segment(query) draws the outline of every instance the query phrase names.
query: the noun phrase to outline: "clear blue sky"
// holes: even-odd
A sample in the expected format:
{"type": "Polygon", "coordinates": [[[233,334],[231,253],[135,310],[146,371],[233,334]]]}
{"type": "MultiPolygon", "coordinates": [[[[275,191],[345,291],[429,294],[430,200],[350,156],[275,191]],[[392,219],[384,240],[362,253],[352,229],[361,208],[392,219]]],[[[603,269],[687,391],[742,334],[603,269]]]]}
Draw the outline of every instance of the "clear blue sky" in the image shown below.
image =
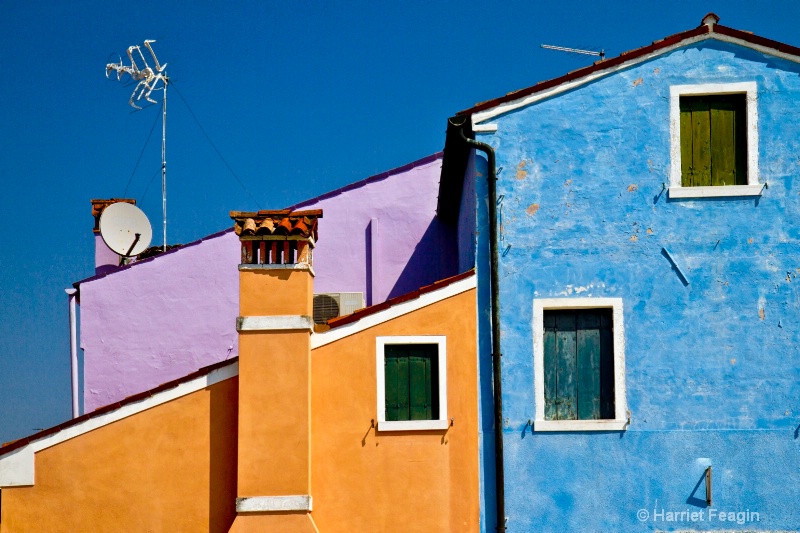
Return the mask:
{"type": "MultiPolygon", "coordinates": [[[[592,60],[540,49],[540,43],[605,49],[609,57],[698,25],[708,10],[718,13],[722,24],[799,46],[800,1],[651,1],[355,2],[152,2],[14,2],[0,6],[0,179],[0,442],[18,438],[70,418],[69,341],[66,287],[93,274],[93,244],[90,199],[122,196],[135,197],[154,224],[155,242],[160,244],[160,123],[157,127],[134,174],[134,167],[160,109],[155,106],[132,114],[127,102],[132,88],[104,78],[105,65],[145,39],[156,39],[155,51],[180,92],[225,159],[263,208],[279,208],[442,150],[447,117],[471,105],[587,65],[592,60]]],[[[175,91],[169,91],[167,135],[169,243],[187,242],[230,226],[229,209],[258,209],[212,148],[175,91]]]]}

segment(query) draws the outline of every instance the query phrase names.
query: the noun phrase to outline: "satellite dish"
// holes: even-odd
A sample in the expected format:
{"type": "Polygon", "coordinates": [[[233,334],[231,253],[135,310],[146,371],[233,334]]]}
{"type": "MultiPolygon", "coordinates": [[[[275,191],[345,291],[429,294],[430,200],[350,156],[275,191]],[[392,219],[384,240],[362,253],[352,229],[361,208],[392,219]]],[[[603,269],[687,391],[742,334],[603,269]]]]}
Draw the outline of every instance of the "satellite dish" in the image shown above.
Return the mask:
{"type": "Polygon", "coordinates": [[[110,205],[103,210],[99,223],[99,227],[102,238],[108,247],[119,255],[127,257],[136,256],[149,247],[152,237],[152,228],[144,212],[133,204],[123,202],[119,202],[110,205]]]}

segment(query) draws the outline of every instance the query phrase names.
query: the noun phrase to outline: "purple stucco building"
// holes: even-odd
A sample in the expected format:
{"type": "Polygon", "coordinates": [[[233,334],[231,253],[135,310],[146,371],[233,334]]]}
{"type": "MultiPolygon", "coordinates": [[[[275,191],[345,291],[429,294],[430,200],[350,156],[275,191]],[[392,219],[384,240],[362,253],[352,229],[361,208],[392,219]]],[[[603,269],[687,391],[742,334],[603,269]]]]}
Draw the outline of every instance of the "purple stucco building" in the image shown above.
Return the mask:
{"type": "MultiPolygon", "coordinates": [[[[126,267],[108,266],[117,260],[97,235],[96,275],[78,283],[80,308],[80,345],[84,352],[84,409],[85,413],[238,354],[235,318],[239,314],[238,289],[239,240],[230,229],[126,267]]],[[[323,210],[325,217],[319,221],[322,237],[315,250],[315,292],[361,292],[369,306],[456,273],[457,259],[454,228],[441,223],[435,216],[442,158],[438,153],[398,168],[366,179],[291,207],[323,210]]]]}

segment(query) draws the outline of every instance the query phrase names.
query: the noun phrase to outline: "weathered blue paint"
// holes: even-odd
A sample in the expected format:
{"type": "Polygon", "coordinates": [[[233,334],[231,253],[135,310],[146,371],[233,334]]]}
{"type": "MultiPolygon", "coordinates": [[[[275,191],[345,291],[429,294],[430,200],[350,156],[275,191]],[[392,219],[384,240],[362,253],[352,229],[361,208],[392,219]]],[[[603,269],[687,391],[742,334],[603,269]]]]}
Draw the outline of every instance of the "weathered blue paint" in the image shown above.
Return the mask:
{"type": "Polygon", "coordinates": [[[475,267],[478,280],[477,308],[478,344],[477,361],[479,377],[478,390],[479,408],[479,477],[481,509],[480,517],[481,531],[492,530],[496,515],[495,486],[495,458],[491,341],[490,299],[488,263],[489,259],[489,238],[488,231],[481,232],[478,228],[488,228],[488,206],[479,207],[478,198],[485,200],[488,194],[487,167],[485,159],[475,158],[473,153],[469,160],[464,181],[457,231],[457,240],[459,263],[459,273],[475,267]]]}
{"type": "Polygon", "coordinates": [[[509,531],[627,531],[687,529],[792,529],[800,524],[800,266],[800,186],[793,185],[800,166],[800,65],[731,44],[709,40],[672,52],[492,120],[499,131],[479,137],[496,148],[499,168],[498,194],[503,196],[500,251],[501,319],[503,349],[505,473],[509,531]],[[627,396],[632,421],[626,432],[532,433],[526,422],[534,417],[534,375],[532,349],[532,304],[534,297],[623,297],[627,396]],[[761,197],[670,201],[661,185],[670,182],[669,87],[673,85],[757,81],[760,181],[770,184],[761,197]],[[709,464],[714,468],[714,510],[759,513],[759,522],[709,521],[702,473],[709,464]],[[705,511],[705,522],[686,517],[669,523],[666,512],[705,511]],[[685,283],[662,250],[666,249],[689,283],[685,283]],[[645,521],[636,518],[640,508],[650,513],[645,521]]]}

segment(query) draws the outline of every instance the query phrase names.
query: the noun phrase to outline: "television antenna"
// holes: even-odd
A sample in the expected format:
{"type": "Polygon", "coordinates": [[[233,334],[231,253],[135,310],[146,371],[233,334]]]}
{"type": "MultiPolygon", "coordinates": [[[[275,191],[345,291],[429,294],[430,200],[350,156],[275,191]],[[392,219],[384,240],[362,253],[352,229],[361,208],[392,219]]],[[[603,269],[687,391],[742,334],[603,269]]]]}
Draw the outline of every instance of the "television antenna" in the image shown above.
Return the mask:
{"type": "Polygon", "coordinates": [[[151,45],[156,40],[145,40],[144,44],[154,63],[154,68],[149,65],[139,45],[130,46],[127,50],[127,55],[130,61],[130,65],[126,65],[121,57],[119,63],[107,63],[106,68],[106,78],[112,71],[116,72],[118,81],[122,81],[127,74],[133,81],[137,81],[128,103],[137,110],[142,110],[140,106],[135,103],[143,98],[147,101],[154,104],[159,103],[150,96],[154,90],[163,89],[162,122],[162,201],[163,223],[163,251],[167,251],[167,237],[166,230],[167,226],[166,171],[166,122],[167,100],[167,88],[169,81],[166,71],[167,64],[160,65],[151,45]],[[134,58],[134,50],[144,66],[141,69],[134,58]]]}
{"type": "Polygon", "coordinates": [[[134,205],[124,202],[119,202],[110,205],[105,208],[100,216],[99,227],[102,238],[109,248],[122,257],[132,257],[140,254],[149,246],[152,238],[152,228],[144,212],[134,205]]]}
{"type": "Polygon", "coordinates": [[[605,57],[605,53],[603,49],[599,51],[578,49],[558,46],[553,45],[541,44],[540,47],[546,49],[560,51],[577,54],[596,56],[599,56],[602,61],[605,57]]]}

